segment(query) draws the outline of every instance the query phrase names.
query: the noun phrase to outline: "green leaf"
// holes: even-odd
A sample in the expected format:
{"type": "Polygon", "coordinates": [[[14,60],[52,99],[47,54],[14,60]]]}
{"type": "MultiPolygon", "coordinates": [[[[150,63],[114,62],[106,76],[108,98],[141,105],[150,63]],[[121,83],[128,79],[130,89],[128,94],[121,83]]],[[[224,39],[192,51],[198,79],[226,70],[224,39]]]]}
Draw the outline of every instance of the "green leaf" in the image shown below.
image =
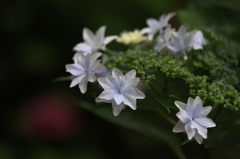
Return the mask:
{"type": "Polygon", "coordinates": [[[236,136],[233,136],[229,130],[225,127],[220,124],[218,124],[219,126],[220,127],[226,131],[235,141],[236,142],[238,147],[240,146],[238,140],[234,137],[236,136]]]}
{"type": "Polygon", "coordinates": [[[149,114],[149,112],[143,111],[137,111],[129,110],[128,112],[128,107],[126,110],[122,111],[120,115],[116,117],[112,115],[112,109],[110,104],[103,105],[99,106],[95,106],[94,104],[84,101],[82,101],[78,103],[81,107],[106,120],[112,123],[129,130],[148,138],[151,139],[162,142],[170,147],[170,149],[174,151],[178,157],[182,159],[186,159],[186,157],[182,152],[180,148],[180,141],[178,137],[169,130],[159,126],[159,123],[156,123],[156,118],[151,119],[152,114],[149,114]],[[145,118],[148,113],[150,116],[149,118],[145,118]],[[144,115],[144,117],[142,113],[146,113],[144,115]]]}
{"type": "Polygon", "coordinates": [[[167,100],[166,100],[162,97],[160,95],[156,94],[155,97],[158,102],[166,108],[169,113],[170,113],[170,109],[173,108],[175,108],[173,101],[167,100]]]}
{"type": "Polygon", "coordinates": [[[180,95],[174,94],[169,96],[175,98],[184,103],[187,103],[188,97],[185,95],[180,95]]]}
{"type": "Polygon", "coordinates": [[[208,138],[204,140],[203,141],[204,146],[205,144],[205,148],[210,148],[210,147],[214,148],[218,148],[220,144],[220,142],[217,138],[213,137],[209,137],[208,135],[208,138]]]}
{"type": "Polygon", "coordinates": [[[188,143],[193,141],[194,139],[193,138],[190,140],[187,139],[189,138],[185,138],[183,142],[181,144],[182,146],[188,143]]]}
{"type": "Polygon", "coordinates": [[[53,80],[53,82],[66,81],[70,81],[71,80],[71,76],[62,76],[64,77],[60,77],[53,80]]]}
{"type": "Polygon", "coordinates": [[[137,105],[137,109],[140,110],[155,111],[164,111],[164,108],[163,107],[159,107],[159,105],[158,101],[156,101],[154,96],[152,96],[148,95],[144,100],[138,100],[137,105]]]}

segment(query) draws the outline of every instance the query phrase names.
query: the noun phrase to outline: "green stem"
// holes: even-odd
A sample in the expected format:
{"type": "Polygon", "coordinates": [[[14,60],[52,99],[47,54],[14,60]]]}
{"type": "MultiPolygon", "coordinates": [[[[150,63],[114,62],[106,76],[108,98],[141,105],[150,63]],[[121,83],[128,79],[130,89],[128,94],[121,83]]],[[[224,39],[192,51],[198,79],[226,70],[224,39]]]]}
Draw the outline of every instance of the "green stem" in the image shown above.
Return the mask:
{"type": "Polygon", "coordinates": [[[182,149],[176,148],[172,148],[172,150],[176,155],[176,157],[177,155],[179,159],[188,159],[185,154],[180,150],[182,149]]]}
{"type": "Polygon", "coordinates": [[[169,116],[162,112],[162,111],[158,111],[156,112],[168,121],[168,122],[175,126],[177,122],[169,116]]]}
{"type": "Polygon", "coordinates": [[[163,96],[162,92],[161,92],[154,87],[151,83],[148,83],[148,85],[153,91],[161,96],[163,96]]]}
{"type": "Polygon", "coordinates": [[[169,96],[168,95],[168,90],[171,82],[169,82],[169,81],[166,76],[165,79],[163,90],[162,88],[163,94],[163,98],[167,100],[169,96]]]}
{"type": "Polygon", "coordinates": [[[214,117],[213,118],[214,122],[217,117],[221,112],[223,108],[224,107],[220,107],[220,108],[216,106],[214,106],[218,108],[216,113],[214,117]]]}

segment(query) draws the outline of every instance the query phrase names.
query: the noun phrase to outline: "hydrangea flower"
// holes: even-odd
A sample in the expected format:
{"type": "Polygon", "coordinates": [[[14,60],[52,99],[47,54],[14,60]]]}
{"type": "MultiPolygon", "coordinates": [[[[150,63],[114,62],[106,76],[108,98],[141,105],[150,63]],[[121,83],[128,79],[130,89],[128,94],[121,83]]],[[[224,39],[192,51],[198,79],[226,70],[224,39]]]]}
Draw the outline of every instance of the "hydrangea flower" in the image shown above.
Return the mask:
{"type": "Polygon", "coordinates": [[[168,49],[175,53],[177,53],[178,52],[183,54],[184,56],[185,61],[187,58],[186,51],[190,51],[192,49],[193,39],[193,33],[195,32],[187,32],[186,28],[183,26],[181,26],[178,31],[179,32],[176,32],[172,33],[171,39],[172,39],[170,43],[169,43],[167,47],[168,47],[168,49]]]}
{"type": "Polygon", "coordinates": [[[136,99],[141,99],[145,98],[145,95],[138,89],[136,87],[140,80],[141,79],[134,77],[136,76],[136,72],[134,69],[130,71],[124,75],[116,68],[113,68],[112,72],[112,76],[101,77],[97,79],[99,83],[104,89],[104,91],[96,98],[96,102],[105,102],[110,103],[112,104],[113,112],[114,116],[118,116],[123,109],[125,109],[126,105],[127,105],[134,110],[136,110],[136,99]]]}
{"type": "Polygon", "coordinates": [[[174,13],[169,13],[168,15],[164,14],[159,17],[159,20],[153,19],[155,18],[150,18],[146,20],[146,22],[148,26],[148,27],[142,29],[141,32],[142,34],[146,34],[147,32],[148,36],[148,39],[151,40],[153,39],[154,35],[158,33],[159,32],[161,33],[163,28],[167,26],[168,25],[168,21],[176,14],[174,13]]]}
{"type": "Polygon", "coordinates": [[[171,35],[171,41],[167,46],[168,49],[175,53],[182,53],[184,56],[185,61],[187,58],[186,52],[192,51],[191,50],[192,48],[196,50],[201,49],[203,49],[203,45],[207,44],[207,40],[204,37],[201,31],[197,30],[192,30],[194,31],[187,32],[186,28],[183,26],[181,26],[178,31],[179,32],[173,32],[171,35]]]}
{"type": "Polygon", "coordinates": [[[176,29],[172,29],[170,25],[164,30],[164,32],[162,34],[157,37],[157,43],[154,48],[154,49],[159,50],[165,50],[167,49],[167,45],[170,41],[171,37],[171,35],[174,31],[176,29]]]}
{"type": "Polygon", "coordinates": [[[195,50],[202,49],[203,49],[203,45],[206,45],[207,43],[207,41],[204,37],[202,31],[197,30],[193,36],[193,47],[195,50]]]}
{"type": "Polygon", "coordinates": [[[122,43],[126,45],[132,44],[136,44],[141,42],[147,39],[145,38],[147,37],[143,36],[143,34],[137,29],[136,29],[132,32],[133,31],[127,32],[125,32],[121,33],[120,37],[119,37],[115,40],[120,43],[122,43]]]}
{"type": "Polygon", "coordinates": [[[100,50],[105,50],[105,46],[113,40],[117,38],[117,36],[110,36],[104,37],[105,32],[106,28],[106,26],[102,26],[97,30],[96,35],[90,30],[88,28],[84,28],[83,31],[83,36],[84,42],[82,42],[78,44],[74,47],[74,51],[77,51],[77,53],[81,53],[85,55],[95,53],[100,50]]]}
{"type": "Polygon", "coordinates": [[[203,140],[203,138],[206,139],[207,137],[207,128],[214,127],[217,125],[209,118],[207,116],[210,112],[212,108],[211,106],[203,107],[203,104],[201,99],[197,96],[194,100],[192,98],[188,98],[188,100],[187,104],[183,103],[179,101],[175,101],[175,105],[181,110],[175,115],[180,119],[177,124],[173,129],[173,132],[177,133],[180,132],[186,132],[189,140],[190,140],[194,137],[199,144],[201,144],[203,140]]]}
{"type": "Polygon", "coordinates": [[[88,81],[91,82],[95,82],[96,80],[95,72],[101,65],[100,60],[97,60],[97,58],[101,56],[101,53],[97,53],[93,54],[92,55],[88,54],[85,56],[79,53],[76,53],[73,58],[74,62],[74,64],[67,64],[66,67],[66,72],[68,72],[72,74],[72,81],[70,87],[73,87],[77,85],[79,86],[81,93],[85,93],[87,89],[87,85],[88,81]]]}

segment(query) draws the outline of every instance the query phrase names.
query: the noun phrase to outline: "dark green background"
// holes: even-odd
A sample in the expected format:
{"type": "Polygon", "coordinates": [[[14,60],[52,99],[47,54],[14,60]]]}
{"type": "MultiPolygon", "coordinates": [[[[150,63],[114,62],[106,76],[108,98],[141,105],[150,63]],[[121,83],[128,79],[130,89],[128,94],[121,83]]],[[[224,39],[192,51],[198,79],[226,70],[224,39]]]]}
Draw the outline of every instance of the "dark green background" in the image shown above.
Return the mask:
{"type": "MultiPolygon", "coordinates": [[[[30,114],[23,114],[28,108],[29,102],[40,96],[49,97],[49,93],[57,95],[62,94],[67,97],[73,97],[86,98],[80,94],[78,88],[69,89],[70,82],[53,83],[52,80],[58,77],[69,75],[65,72],[65,64],[72,63],[72,57],[74,53],[72,49],[74,45],[82,41],[82,28],[87,27],[95,32],[101,25],[107,25],[106,35],[117,35],[124,30],[133,30],[136,28],[140,29],[146,27],[145,20],[150,17],[157,18],[162,14],[176,11],[180,14],[171,21],[173,26],[177,27],[181,24],[185,24],[189,27],[207,27],[228,38],[232,47],[229,51],[239,52],[240,30],[240,2],[237,0],[220,1],[202,0],[133,0],[129,1],[125,0],[32,0],[2,0],[0,3],[0,35],[1,40],[0,47],[0,88],[2,93],[0,123],[2,128],[0,142],[0,158],[7,159],[19,158],[40,159],[60,159],[64,158],[73,159],[77,158],[90,159],[108,159],[137,158],[141,159],[150,158],[172,159],[176,156],[165,146],[160,143],[144,138],[108,123],[86,111],[79,108],[80,107],[70,109],[76,109],[79,124],[74,126],[75,132],[58,139],[42,139],[37,132],[30,135],[27,131],[30,131],[31,127],[27,129],[24,125],[30,124],[24,118],[30,114]]],[[[240,158],[240,151],[228,135],[227,144],[218,149],[213,148],[206,151],[194,143],[182,147],[184,151],[190,158],[196,159],[204,156],[213,159],[240,158]]],[[[120,50],[122,46],[113,41],[109,46],[112,49],[120,50]]]]}

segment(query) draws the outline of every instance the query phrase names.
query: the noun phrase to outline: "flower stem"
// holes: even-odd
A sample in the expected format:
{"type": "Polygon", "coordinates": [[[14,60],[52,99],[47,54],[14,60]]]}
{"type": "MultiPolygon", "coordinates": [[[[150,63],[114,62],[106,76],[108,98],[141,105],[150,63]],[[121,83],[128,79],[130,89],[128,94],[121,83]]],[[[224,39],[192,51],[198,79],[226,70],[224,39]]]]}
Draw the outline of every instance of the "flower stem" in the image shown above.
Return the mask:
{"type": "Polygon", "coordinates": [[[149,81],[148,85],[153,91],[161,96],[163,96],[162,92],[160,92],[160,91],[155,88],[157,87],[154,87],[149,81]]]}
{"type": "Polygon", "coordinates": [[[176,157],[177,155],[179,159],[188,159],[184,153],[182,152],[180,148],[172,148],[172,150],[176,155],[176,157]]]}
{"type": "Polygon", "coordinates": [[[157,111],[157,113],[167,120],[168,122],[175,126],[177,122],[168,115],[167,115],[161,111],[157,111]]]}
{"type": "Polygon", "coordinates": [[[216,106],[214,107],[217,108],[218,108],[216,114],[214,115],[213,120],[215,121],[217,117],[221,112],[223,107],[220,107],[220,108],[216,106]]]}

